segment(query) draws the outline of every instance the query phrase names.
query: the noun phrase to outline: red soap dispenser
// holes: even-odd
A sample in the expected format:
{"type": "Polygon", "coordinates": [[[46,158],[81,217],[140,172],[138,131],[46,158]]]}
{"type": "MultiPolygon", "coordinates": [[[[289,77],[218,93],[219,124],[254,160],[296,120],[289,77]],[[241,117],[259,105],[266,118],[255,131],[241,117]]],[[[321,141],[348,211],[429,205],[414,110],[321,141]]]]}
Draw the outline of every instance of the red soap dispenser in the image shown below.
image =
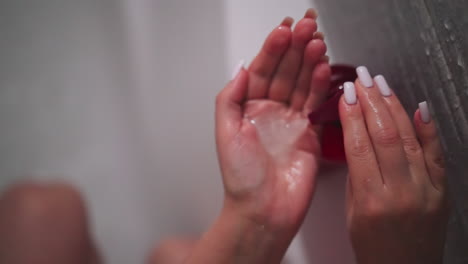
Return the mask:
{"type": "Polygon", "coordinates": [[[357,77],[354,67],[346,65],[333,65],[331,68],[332,72],[330,89],[326,101],[315,111],[309,114],[309,119],[311,123],[315,125],[319,124],[323,124],[322,139],[322,155],[325,160],[336,163],[346,163],[343,135],[339,115],[338,104],[343,92],[343,84],[346,82],[354,82],[357,77]]]}

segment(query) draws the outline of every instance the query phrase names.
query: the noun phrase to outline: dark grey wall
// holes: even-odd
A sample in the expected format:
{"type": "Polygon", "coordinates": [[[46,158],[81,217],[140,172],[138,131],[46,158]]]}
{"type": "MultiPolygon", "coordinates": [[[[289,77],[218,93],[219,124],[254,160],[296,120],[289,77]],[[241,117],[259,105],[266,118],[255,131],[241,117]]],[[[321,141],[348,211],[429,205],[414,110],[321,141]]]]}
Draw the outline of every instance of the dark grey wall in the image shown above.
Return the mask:
{"type": "Polygon", "coordinates": [[[468,263],[468,98],[468,74],[466,69],[468,61],[468,1],[462,0],[315,0],[321,16],[322,25],[327,33],[327,43],[334,52],[333,62],[343,62],[368,66],[372,73],[385,75],[401,99],[406,108],[411,115],[417,107],[418,102],[427,100],[430,104],[439,128],[446,154],[452,200],[452,215],[449,226],[446,254],[446,263],[468,263]]]}

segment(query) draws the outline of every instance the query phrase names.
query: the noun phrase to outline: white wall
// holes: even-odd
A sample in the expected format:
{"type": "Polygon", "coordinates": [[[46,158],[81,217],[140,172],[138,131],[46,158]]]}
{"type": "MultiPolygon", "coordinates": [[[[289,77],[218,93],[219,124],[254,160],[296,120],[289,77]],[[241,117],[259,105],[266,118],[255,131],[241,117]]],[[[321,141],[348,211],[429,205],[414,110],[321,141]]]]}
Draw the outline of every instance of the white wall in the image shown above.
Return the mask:
{"type": "MultiPolygon", "coordinates": [[[[50,179],[62,178],[71,181],[84,193],[90,208],[95,237],[108,263],[141,263],[155,241],[172,234],[197,234],[205,229],[216,216],[221,205],[222,189],[216,160],[213,127],[214,96],[224,85],[233,66],[242,58],[251,60],[268,32],[287,14],[299,19],[312,3],[308,1],[186,0],[59,1],[7,0],[0,3],[0,30],[2,38],[0,42],[0,122],[2,129],[0,140],[0,173],[4,178],[0,183],[2,187],[20,178],[50,179]]],[[[343,220],[344,172],[321,176],[318,191],[309,215],[288,256],[289,263],[352,263],[343,220]]]]}

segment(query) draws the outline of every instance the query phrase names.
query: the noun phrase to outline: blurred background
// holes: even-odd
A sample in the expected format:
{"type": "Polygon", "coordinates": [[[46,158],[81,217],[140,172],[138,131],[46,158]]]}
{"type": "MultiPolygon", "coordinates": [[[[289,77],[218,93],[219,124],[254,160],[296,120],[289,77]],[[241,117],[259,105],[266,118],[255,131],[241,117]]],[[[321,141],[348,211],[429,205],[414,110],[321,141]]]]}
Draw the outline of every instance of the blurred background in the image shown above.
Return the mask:
{"type": "MultiPolygon", "coordinates": [[[[142,263],[158,241],[170,235],[197,235],[204,231],[216,217],[222,204],[222,186],[214,146],[214,98],[227,82],[234,67],[241,59],[252,60],[267,35],[286,15],[300,19],[308,7],[313,7],[310,1],[257,1],[181,0],[61,1],[5,0],[0,2],[0,116],[1,131],[0,144],[0,186],[2,190],[10,184],[22,179],[50,180],[63,179],[73,183],[83,194],[88,204],[95,239],[107,263],[142,263]]],[[[316,207],[303,236],[297,238],[290,250],[288,258],[291,263],[312,263],[309,254],[319,263],[332,263],[323,259],[336,259],[340,263],[351,263],[343,217],[344,172],[326,178],[316,197],[316,207]],[[348,250],[336,255],[342,246],[348,250]]]]}
{"type": "MultiPolygon", "coordinates": [[[[317,7],[320,15],[319,27],[325,34],[332,61],[368,65],[374,74],[383,73],[403,96],[402,100],[410,112],[414,111],[417,102],[424,100],[441,107],[433,110],[440,124],[446,149],[450,149],[449,164],[457,164],[456,153],[465,153],[467,140],[466,107],[460,103],[468,94],[460,67],[450,65],[465,65],[465,53],[445,57],[428,13],[438,9],[420,5],[422,0],[413,1],[267,0],[117,0],[113,1],[1,0],[0,8],[0,191],[12,183],[24,179],[46,180],[61,179],[71,182],[82,192],[88,204],[94,236],[106,262],[114,264],[142,263],[158,241],[172,235],[197,235],[204,231],[216,217],[222,202],[222,186],[214,146],[214,98],[226,83],[234,66],[242,59],[251,60],[267,35],[287,15],[300,19],[307,8],[317,7]]],[[[322,173],[317,192],[304,225],[290,248],[286,258],[287,263],[354,263],[344,224],[344,188],[346,171],[340,168],[322,173]]],[[[467,190],[466,179],[454,178],[452,185],[459,186],[455,211],[463,212],[462,201],[468,201],[461,190],[467,190]]],[[[451,221],[456,230],[467,230],[466,217],[461,212],[451,221]]],[[[439,23],[441,35],[452,38],[443,28],[450,30],[458,25],[445,19],[439,23]]],[[[462,38],[454,32],[453,39],[462,38]]],[[[457,240],[461,246],[467,240],[457,240]]]]}

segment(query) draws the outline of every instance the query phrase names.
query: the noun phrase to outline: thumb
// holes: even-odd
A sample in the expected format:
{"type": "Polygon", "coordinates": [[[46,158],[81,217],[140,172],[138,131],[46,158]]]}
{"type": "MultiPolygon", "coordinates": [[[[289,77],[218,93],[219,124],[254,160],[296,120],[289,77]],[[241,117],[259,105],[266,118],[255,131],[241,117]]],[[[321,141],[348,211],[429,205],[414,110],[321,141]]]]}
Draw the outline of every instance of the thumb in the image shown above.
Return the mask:
{"type": "Polygon", "coordinates": [[[244,63],[241,62],[234,73],[234,77],[217,96],[216,101],[216,132],[218,137],[221,136],[223,137],[235,134],[240,128],[242,122],[243,114],[242,105],[246,99],[248,87],[248,73],[244,68],[244,63]]]}

